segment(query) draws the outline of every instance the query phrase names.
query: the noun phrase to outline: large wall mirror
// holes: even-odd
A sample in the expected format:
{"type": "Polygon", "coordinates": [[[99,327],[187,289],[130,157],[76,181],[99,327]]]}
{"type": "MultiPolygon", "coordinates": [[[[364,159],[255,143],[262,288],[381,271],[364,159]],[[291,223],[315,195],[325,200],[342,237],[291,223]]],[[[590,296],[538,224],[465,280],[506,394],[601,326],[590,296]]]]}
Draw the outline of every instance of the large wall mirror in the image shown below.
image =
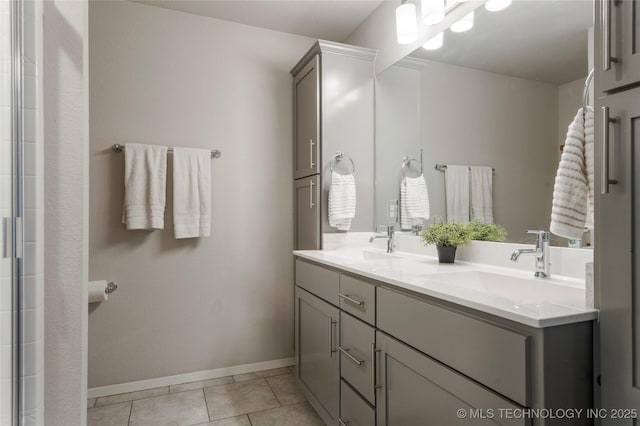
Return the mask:
{"type": "MultiPolygon", "coordinates": [[[[525,1],[517,0],[506,9],[499,12],[489,12],[483,7],[476,9],[473,28],[461,34],[445,30],[443,46],[436,50],[419,49],[376,76],[376,221],[380,224],[394,223],[400,228],[400,192],[403,179],[424,176],[429,196],[429,219],[402,223],[402,230],[410,231],[412,224],[424,224],[456,214],[455,187],[461,176],[454,175],[461,170],[452,166],[463,166],[485,178],[491,168],[492,202],[490,206],[494,222],[506,228],[510,242],[531,242],[526,229],[549,229],[554,181],[567,128],[583,102],[583,90],[590,67],[593,2],[581,0],[564,1],[552,0],[525,1]]],[[[551,242],[558,245],[570,244],[567,240],[555,237],[551,242]]],[[[582,244],[588,247],[589,237],[587,232],[582,244]]],[[[470,184],[478,190],[477,179],[470,184]]]]}

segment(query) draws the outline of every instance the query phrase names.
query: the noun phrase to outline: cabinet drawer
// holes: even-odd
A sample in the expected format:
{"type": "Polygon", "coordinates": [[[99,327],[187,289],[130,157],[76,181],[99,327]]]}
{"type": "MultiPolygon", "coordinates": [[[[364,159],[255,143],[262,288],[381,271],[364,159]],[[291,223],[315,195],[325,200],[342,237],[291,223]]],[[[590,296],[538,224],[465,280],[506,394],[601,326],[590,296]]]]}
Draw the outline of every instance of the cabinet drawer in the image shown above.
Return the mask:
{"type": "Polygon", "coordinates": [[[339,304],[338,296],[339,290],[339,273],[335,271],[328,269],[306,262],[296,259],[295,266],[295,275],[296,285],[335,305],[339,304]]]}
{"type": "Polygon", "coordinates": [[[508,330],[488,323],[385,288],[377,287],[377,320],[378,328],[475,380],[515,401],[524,406],[529,406],[530,390],[528,373],[530,354],[529,337],[508,330]]]}
{"type": "Polygon", "coordinates": [[[375,286],[343,273],[340,276],[340,282],[339,305],[341,309],[370,324],[375,325],[375,286]]]}
{"type": "Polygon", "coordinates": [[[375,375],[374,366],[372,360],[375,347],[375,329],[363,322],[341,311],[340,334],[340,344],[339,348],[341,360],[341,376],[345,379],[372,404],[375,404],[374,373],[375,375]]]}
{"type": "Polygon", "coordinates": [[[340,419],[342,423],[338,424],[345,424],[349,426],[374,426],[375,422],[375,410],[364,400],[343,380],[341,383],[341,408],[340,419]]]}
{"type": "Polygon", "coordinates": [[[484,425],[525,426],[530,424],[530,420],[521,416],[509,416],[499,414],[505,410],[517,410],[521,407],[412,348],[382,333],[376,332],[376,343],[378,351],[378,390],[376,413],[378,426],[433,425],[441,426],[464,425],[484,425]],[[456,414],[462,409],[469,417],[463,418],[456,414]]]}

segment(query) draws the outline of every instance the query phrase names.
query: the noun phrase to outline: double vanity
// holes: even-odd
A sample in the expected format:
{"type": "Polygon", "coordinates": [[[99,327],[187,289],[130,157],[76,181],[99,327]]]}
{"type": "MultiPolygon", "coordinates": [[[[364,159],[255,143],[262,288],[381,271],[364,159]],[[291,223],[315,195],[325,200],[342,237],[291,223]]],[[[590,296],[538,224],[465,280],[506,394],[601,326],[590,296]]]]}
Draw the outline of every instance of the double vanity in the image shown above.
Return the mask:
{"type": "Polygon", "coordinates": [[[511,425],[590,424],[585,415],[567,418],[567,411],[593,408],[593,321],[597,319],[597,310],[586,308],[584,283],[571,279],[540,279],[527,272],[471,263],[439,264],[436,258],[402,252],[390,254],[378,249],[295,250],[295,341],[296,375],[303,391],[327,425],[387,425],[391,426],[475,424],[494,424],[511,425]]]}

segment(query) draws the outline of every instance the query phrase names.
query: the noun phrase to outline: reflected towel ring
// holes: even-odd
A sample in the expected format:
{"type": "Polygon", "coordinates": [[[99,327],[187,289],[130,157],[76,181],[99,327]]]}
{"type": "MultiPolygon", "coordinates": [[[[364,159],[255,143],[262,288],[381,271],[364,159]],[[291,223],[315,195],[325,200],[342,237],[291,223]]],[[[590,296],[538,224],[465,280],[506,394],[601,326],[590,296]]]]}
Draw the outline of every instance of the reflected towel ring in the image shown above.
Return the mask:
{"type": "Polygon", "coordinates": [[[418,160],[412,157],[404,156],[402,162],[401,169],[402,173],[405,178],[407,177],[406,172],[405,170],[409,168],[412,162],[417,162],[420,166],[420,173],[422,176],[423,172],[423,168],[422,163],[418,160]]]}
{"type": "Polygon", "coordinates": [[[349,156],[343,153],[344,152],[337,151],[333,156],[330,162],[330,169],[333,173],[335,171],[333,168],[333,163],[335,162],[336,164],[344,159],[345,155],[348,158],[351,163],[352,167],[352,170],[350,174],[354,174],[355,172],[355,164],[352,158],[349,156]]]}

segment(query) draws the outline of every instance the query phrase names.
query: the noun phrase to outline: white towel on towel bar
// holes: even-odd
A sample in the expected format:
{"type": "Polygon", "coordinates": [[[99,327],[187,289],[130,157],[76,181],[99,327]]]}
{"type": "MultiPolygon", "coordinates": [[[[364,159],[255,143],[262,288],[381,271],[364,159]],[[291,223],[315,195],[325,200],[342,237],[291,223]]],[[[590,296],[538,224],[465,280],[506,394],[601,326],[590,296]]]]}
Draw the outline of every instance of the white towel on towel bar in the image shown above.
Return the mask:
{"type": "Polygon", "coordinates": [[[164,213],[166,202],[167,147],[141,144],[128,143],[124,153],[125,157],[124,198],[122,220],[128,230],[159,229],[164,229],[164,213]]]}
{"type": "Polygon", "coordinates": [[[430,211],[428,189],[423,174],[416,178],[406,177],[402,180],[400,187],[400,225],[402,230],[410,230],[413,225],[422,225],[430,216],[430,211]]]}
{"type": "Polygon", "coordinates": [[[469,223],[470,215],[470,199],[469,176],[469,166],[447,165],[445,172],[445,188],[447,211],[447,222],[469,223]]]}
{"type": "Polygon", "coordinates": [[[471,203],[471,218],[486,223],[494,223],[493,212],[492,187],[493,171],[491,167],[483,166],[470,166],[470,191],[471,203]]]}
{"type": "Polygon", "coordinates": [[[345,175],[332,171],[331,176],[331,183],[328,196],[328,205],[329,225],[343,231],[349,231],[352,219],[355,218],[356,206],[356,188],[355,179],[353,174],[345,175]]]}
{"type": "Polygon", "coordinates": [[[571,239],[581,239],[589,216],[592,227],[593,209],[593,112],[589,107],[585,115],[580,108],[568,128],[565,143],[556,175],[553,194],[550,231],[559,236],[571,239]],[[587,147],[587,134],[589,142],[587,147]]]}
{"type": "Polygon", "coordinates": [[[211,221],[211,150],[183,148],[173,147],[173,173],[174,229],[176,239],[202,237],[210,237],[211,221]]]}

